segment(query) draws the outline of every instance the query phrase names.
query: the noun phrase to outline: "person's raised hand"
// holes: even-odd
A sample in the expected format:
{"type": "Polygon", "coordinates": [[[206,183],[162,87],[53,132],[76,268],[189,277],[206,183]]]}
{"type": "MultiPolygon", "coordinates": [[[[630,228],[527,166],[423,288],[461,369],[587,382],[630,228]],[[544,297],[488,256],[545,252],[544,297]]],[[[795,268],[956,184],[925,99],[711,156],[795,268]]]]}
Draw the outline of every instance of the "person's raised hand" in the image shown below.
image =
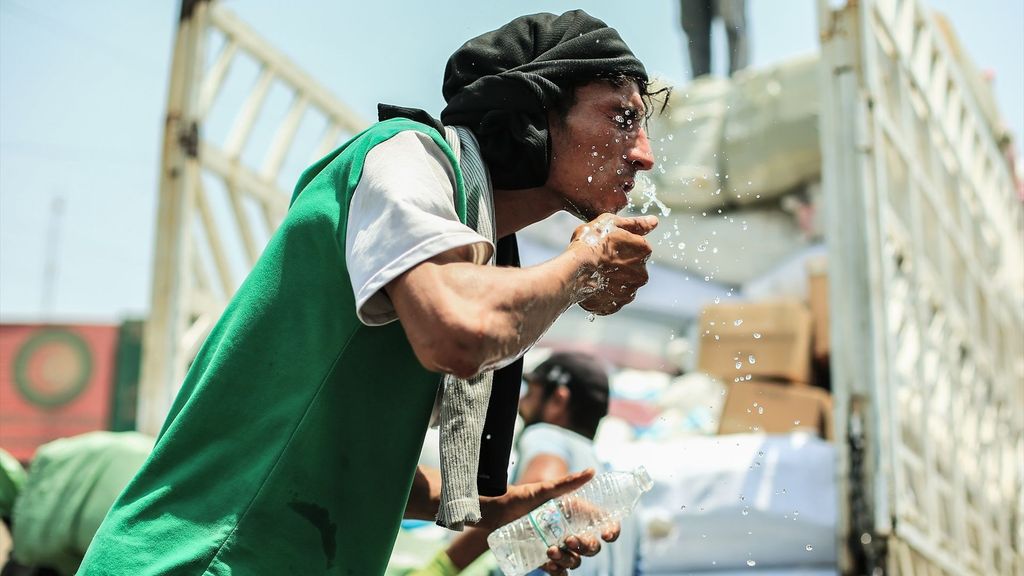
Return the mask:
{"type": "Polygon", "coordinates": [[[549,500],[580,488],[590,480],[595,474],[593,469],[587,469],[581,472],[571,474],[555,480],[517,485],[509,485],[505,495],[493,497],[480,496],[480,502],[482,520],[477,526],[490,531],[518,519],[549,500]]]}

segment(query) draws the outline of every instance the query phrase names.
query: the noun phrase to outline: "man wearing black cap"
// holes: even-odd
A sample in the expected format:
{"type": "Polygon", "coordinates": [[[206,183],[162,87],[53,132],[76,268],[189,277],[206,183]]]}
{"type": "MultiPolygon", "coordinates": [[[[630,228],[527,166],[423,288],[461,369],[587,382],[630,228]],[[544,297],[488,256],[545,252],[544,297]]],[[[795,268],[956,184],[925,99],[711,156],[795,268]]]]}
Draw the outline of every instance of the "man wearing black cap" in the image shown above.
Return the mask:
{"type": "MultiPolygon", "coordinates": [[[[107,515],[83,563],[81,574],[317,573],[370,575],[383,573],[402,517],[429,518],[457,530],[467,523],[493,528],[518,517],[549,498],[581,486],[591,473],[506,490],[505,476],[521,371],[518,359],[566,308],[576,303],[597,314],[612,314],[630,301],[645,282],[650,248],[643,236],[657,225],[655,217],[618,218],[638,171],[652,168],[653,159],[645,130],[647,74],[614,29],[582,11],[526,16],[468,42],[449,59],[442,91],[448,103],[439,122],[421,110],[381,106],[381,120],[306,170],[297,184],[287,216],[198,353],[159,436],[153,454],[107,515]],[[584,219],[564,252],[546,263],[518,270],[514,232],[564,209],[584,219]],[[436,398],[441,428],[441,473],[415,466],[436,398]]],[[[600,545],[573,539],[566,550],[551,549],[552,571],[575,566],[600,545]]]]}
{"type": "MultiPolygon", "coordinates": [[[[520,400],[519,411],[525,425],[516,442],[516,460],[513,475],[514,483],[527,483],[547,481],[590,468],[599,470],[605,467],[597,455],[593,443],[600,420],[609,412],[609,379],[605,368],[596,357],[576,352],[555,352],[524,377],[525,390],[520,400]]],[[[637,547],[639,534],[632,518],[614,546],[594,559],[586,561],[575,574],[582,576],[626,576],[639,573],[637,547]]],[[[428,566],[410,576],[446,576],[460,573],[487,550],[486,531],[471,530],[455,539],[447,549],[437,554],[428,566]]]]}

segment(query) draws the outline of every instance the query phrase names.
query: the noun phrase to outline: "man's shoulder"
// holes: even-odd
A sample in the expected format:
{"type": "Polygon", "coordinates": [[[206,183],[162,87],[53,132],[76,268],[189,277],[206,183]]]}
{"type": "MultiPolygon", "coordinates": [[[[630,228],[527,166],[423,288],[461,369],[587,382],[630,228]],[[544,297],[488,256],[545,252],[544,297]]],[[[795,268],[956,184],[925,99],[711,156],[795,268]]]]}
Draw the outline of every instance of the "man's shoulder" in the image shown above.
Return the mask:
{"type": "Polygon", "coordinates": [[[450,147],[445,141],[444,134],[439,132],[436,128],[407,118],[393,118],[372,124],[355,138],[355,142],[367,142],[375,144],[400,136],[404,138],[415,138],[425,143],[431,142],[439,147],[450,147]]]}

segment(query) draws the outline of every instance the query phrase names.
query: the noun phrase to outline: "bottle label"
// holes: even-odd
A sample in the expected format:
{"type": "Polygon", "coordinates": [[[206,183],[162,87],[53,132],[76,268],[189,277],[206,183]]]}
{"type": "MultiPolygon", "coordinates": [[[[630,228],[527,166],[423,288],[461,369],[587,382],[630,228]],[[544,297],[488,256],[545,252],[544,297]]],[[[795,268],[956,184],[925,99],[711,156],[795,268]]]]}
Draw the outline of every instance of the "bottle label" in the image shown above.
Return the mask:
{"type": "Polygon", "coordinates": [[[558,545],[566,536],[566,527],[563,515],[559,505],[555,500],[551,500],[528,514],[531,524],[539,536],[546,546],[558,545]]]}

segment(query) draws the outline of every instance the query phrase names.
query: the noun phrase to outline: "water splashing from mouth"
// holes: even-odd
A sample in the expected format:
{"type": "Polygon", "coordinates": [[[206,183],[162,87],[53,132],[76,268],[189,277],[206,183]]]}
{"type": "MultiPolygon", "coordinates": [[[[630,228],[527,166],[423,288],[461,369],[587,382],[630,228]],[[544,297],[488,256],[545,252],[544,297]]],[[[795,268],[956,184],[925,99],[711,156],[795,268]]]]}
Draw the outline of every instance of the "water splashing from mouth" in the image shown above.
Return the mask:
{"type": "Polygon", "coordinates": [[[671,209],[658,199],[656,192],[656,186],[645,173],[640,173],[635,176],[634,183],[634,190],[640,193],[644,199],[644,203],[641,206],[641,213],[646,214],[652,204],[657,206],[661,215],[666,217],[671,214],[671,209]]]}

